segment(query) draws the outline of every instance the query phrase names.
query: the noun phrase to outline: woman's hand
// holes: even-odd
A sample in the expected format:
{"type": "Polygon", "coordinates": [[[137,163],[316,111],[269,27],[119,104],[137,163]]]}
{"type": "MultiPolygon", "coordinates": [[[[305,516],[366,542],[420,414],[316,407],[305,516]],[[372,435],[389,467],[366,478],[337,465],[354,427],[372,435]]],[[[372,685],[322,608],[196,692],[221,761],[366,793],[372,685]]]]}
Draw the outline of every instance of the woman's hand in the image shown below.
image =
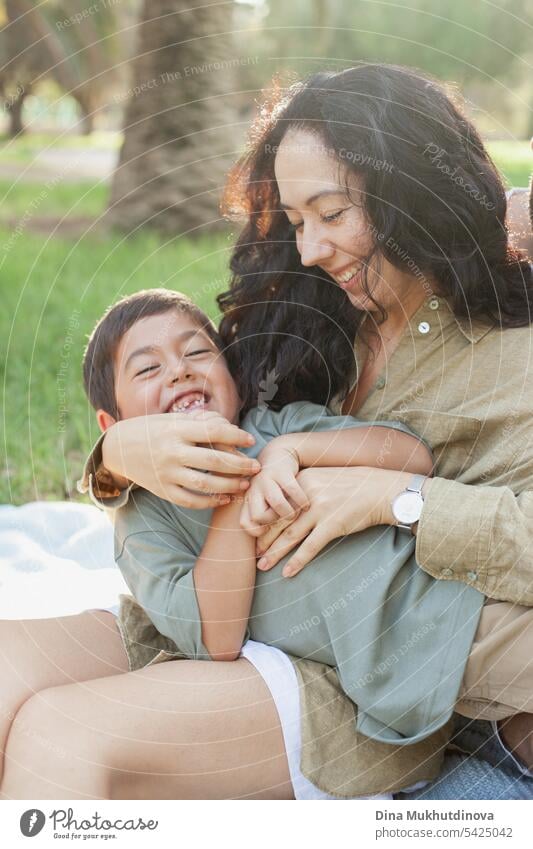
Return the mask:
{"type": "Polygon", "coordinates": [[[284,566],[283,577],[292,577],[300,571],[332,540],[379,524],[395,524],[390,505],[394,497],[404,490],[413,477],[411,473],[364,467],[349,468],[308,468],[299,473],[298,480],[310,502],[311,507],[291,522],[284,520],[272,526],[257,540],[258,569],[265,570],[272,568],[283,557],[304,540],[284,566]]]}
{"type": "Polygon", "coordinates": [[[241,493],[249,487],[248,477],[260,470],[260,464],[238,451],[238,447],[248,447],[254,443],[253,437],[215,412],[204,412],[196,414],[170,413],[138,417],[119,421],[106,432],[102,450],[103,464],[114,476],[134,482],[158,496],[181,506],[198,509],[218,506],[229,501],[231,493],[241,493]]]}

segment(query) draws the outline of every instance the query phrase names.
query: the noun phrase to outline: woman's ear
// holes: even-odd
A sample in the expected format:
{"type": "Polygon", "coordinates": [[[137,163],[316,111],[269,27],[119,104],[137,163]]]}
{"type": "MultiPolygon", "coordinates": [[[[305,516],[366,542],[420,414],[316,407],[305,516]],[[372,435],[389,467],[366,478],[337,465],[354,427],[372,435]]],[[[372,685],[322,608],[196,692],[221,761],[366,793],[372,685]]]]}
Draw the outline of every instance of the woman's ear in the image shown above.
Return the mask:
{"type": "Polygon", "coordinates": [[[107,430],[111,425],[115,424],[117,420],[103,409],[99,409],[96,413],[97,421],[101,431],[103,432],[107,430]]]}

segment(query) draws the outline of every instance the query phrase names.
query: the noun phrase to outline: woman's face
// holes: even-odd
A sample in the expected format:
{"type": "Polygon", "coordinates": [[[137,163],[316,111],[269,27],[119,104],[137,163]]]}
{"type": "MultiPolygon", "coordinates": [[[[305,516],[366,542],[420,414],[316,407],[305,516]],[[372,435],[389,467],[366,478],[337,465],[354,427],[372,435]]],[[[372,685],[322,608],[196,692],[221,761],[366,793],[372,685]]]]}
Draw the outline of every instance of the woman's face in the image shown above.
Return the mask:
{"type": "MultiPolygon", "coordinates": [[[[364,212],[364,197],[362,193],[362,180],[330,154],[319,137],[304,130],[290,130],[281,141],[275,160],[275,174],[282,206],[295,230],[296,244],[304,267],[318,266],[332,278],[345,291],[351,303],[360,310],[373,311],[379,309],[369,298],[363,288],[362,270],[367,266],[366,260],[379,234],[373,234],[364,212]]],[[[367,279],[368,288],[377,302],[388,310],[406,310],[411,300],[425,300],[419,282],[410,275],[403,274],[382,257],[376,254],[369,263],[367,279]]]]}

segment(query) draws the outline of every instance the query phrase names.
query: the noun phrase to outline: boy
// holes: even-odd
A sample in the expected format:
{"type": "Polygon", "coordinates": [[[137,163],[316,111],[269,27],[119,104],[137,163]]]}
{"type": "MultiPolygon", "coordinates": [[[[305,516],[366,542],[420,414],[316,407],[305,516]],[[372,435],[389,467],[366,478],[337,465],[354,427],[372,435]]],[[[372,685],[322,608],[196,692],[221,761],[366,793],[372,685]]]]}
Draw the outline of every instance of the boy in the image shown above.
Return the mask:
{"type": "MultiPolygon", "coordinates": [[[[200,659],[232,660],[238,656],[246,635],[295,655],[336,666],[343,689],[358,705],[357,727],[363,734],[388,743],[414,743],[443,725],[451,715],[484,599],[477,591],[455,582],[437,582],[419,569],[414,558],[414,539],[389,526],[377,526],[332,542],[311,565],[289,582],[280,578],[285,560],[269,573],[256,572],[255,539],[240,528],[242,499],[231,500],[212,511],[184,509],[137,489],[115,515],[116,559],[132,592],[160,634],[170,640],[174,655],[200,659]]],[[[85,387],[103,431],[119,418],[169,412],[193,416],[218,414],[236,424],[241,408],[237,390],[219,348],[215,329],[194,304],[180,294],[151,289],[121,301],[108,311],[92,333],[84,360],[85,387]]],[[[363,424],[350,417],[335,417],[316,405],[297,402],[276,413],[266,409],[249,410],[240,426],[255,437],[255,445],[245,451],[261,460],[262,469],[250,486],[249,498],[282,515],[295,506],[305,510],[306,496],[297,473],[305,466],[381,465],[420,474],[430,474],[432,461],[428,451],[402,424],[363,424]]]]}

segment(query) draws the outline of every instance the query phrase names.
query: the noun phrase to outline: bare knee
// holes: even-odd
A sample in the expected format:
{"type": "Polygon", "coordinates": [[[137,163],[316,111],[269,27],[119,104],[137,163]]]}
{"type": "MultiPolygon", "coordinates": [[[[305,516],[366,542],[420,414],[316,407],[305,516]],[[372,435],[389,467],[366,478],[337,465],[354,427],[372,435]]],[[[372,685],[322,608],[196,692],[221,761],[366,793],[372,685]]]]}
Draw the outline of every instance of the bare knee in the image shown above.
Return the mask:
{"type": "Polygon", "coordinates": [[[75,712],[79,694],[74,692],[79,685],[69,685],[43,690],[29,698],[18,711],[12,724],[5,752],[5,768],[2,790],[8,798],[25,798],[19,794],[26,791],[26,798],[45,798],[48,791],[50,798],[80,798],[84,797],[109,798],[110,765],[105,736],[100,738],[87,722],[87,716],[75,712]]]}

